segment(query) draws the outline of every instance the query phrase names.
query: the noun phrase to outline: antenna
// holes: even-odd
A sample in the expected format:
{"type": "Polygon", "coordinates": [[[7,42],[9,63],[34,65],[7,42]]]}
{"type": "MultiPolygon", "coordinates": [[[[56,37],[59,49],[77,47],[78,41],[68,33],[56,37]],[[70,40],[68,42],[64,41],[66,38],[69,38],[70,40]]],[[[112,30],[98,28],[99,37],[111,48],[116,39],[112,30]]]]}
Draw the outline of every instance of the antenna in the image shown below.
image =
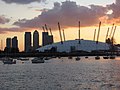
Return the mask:
{"type": "Polygon", "coordinates": [[[60,23],[58,22],[59,34],[60,34],[61,44],[63,44],[61,31],[60,23]]]}
{"type": "Polygon", "coordinates": [[[79,23],[79,30],[78,34],[79,38],[79,45],[80,43],[80,20],[79,23]]]}
{"type": "Polygon", "coordinates": [[[98,44],[99,37],[100,31],[101,22],[100,21],[99,26],[97,38],[96,44],[98,44]]]}
{"type": "Polygon", "coordinates": [[[95,41],[96,34],[96,30],[95,28],[94,35],[93,41],[95,41]]]}

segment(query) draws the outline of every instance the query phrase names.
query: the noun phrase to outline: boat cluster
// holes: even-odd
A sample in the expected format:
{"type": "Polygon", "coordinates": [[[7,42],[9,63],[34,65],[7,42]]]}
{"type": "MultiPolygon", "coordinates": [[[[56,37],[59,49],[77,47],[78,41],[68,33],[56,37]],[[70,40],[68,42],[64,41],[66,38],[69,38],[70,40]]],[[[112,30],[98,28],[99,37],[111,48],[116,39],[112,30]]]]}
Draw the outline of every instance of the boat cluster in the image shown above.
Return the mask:
{"type": "MultiPolygon", "coordinates": [[[[30,58],[25,58],[21,57],[23,58],[19,57],[21,58],[16,58],[16,59],[8,57],[5,57],[0,60],[4,63],[2,64],[16,64],[17,60],[19,60],[23,63],[26,61],[30,60],[30,58]]],[[[51,58],[43,57],[36,57],[32,59],[31,62],[34,63],[44,63],[46,61],[44,60],[49,60],[51,58]]]]}
{"type": "MultiPolygon", "coordinates": [[[[29,58],[23,57],[25,58],[22,57],[15,59],[9,57],[5,57],[0,60],[4,63],[2,64],[16,64],[17,60],[19,60],[23,63],[26,61],[31,61],[31,63],[43,63],[46,61],[44,60],[49,60],[53,58],[58,58],[56,57],[35,57],[31,59],[29,58]]],[[[103,56],[103,59],[115,59],[115,56],[111,55],[113,56],[103,56]]],[[[76,62],[77,61],[81,60],[81,58],[82,57],[78,56],[76,57],[75,58],[76,62]]],[[[100,60],[100,56],[95,56],[95,60],[100,60]]],[[[73,56],[68,56],[68,59],[73,59],[73,56]]],[[[58,59],[61,59],[61,56],[59,56],[58,59]]],[[[90,57],[86,56],[85,56],[86,59],[90,57]]]]}

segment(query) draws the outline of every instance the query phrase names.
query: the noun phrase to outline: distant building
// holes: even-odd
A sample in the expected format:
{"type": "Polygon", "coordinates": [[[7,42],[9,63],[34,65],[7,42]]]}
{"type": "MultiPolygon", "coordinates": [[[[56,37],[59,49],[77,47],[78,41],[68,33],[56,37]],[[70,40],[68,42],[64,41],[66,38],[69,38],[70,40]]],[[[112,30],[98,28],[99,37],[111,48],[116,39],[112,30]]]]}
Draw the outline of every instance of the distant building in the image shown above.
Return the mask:
{"type": "Polygon", "coordinates": [[[39,33],[36,29],[33,34],[33,48],[34,50],[38,48],[39,48],[39,33]]]}
{"type": "Polygon", "coordinates": [[[6,41],[6,48],[11,48],[11,38],[7,38],[6,41]]]}
{"type": "Polygon", "coordinates": [[[110,49],[110,45],[106,43],[100,42],[97,44],[96,43],[95,41],[87,40],[81,40],[81,44],[79,44],[79,40],[70,40],[63,42],[63,44],[60,43],[62,42],[59,42],[48,45],[38,48],[37,51],[42,52],[90,52],[98,50],[100,51],[104,50],[102,51],[106,50],[109,50],[110,49]],[[97,49],[96,48],[97,45],[97,49]]]}
{"type": "Polygon", "coordinates": [[[16,36],[12,38],[12,48],[18,48],[18,41],[16,36]]]}
{"type": "Polygon", "coordinates": [[[15,35],[12,39],[12,45],[11,52],[14,53],[15,53],[19,52],[18,43],[17,37],[15,35]]]}
{"type": "Polygon", "coordinates": [[[53,42],[53,35],[49,35],[48,32],[42,32],[42,46],[49,45],[47,44],[52,44],[53,42]]]}
{"type": "Polygon", "coordinates": [[[25,37],[24,44],[25,44],[24,48],[25,52],[31,52],[31,47],[32,49],[31,44],[31,32],[25,32],[25,37]]]}
{"type": "Polygon", "coordinates": [[[6,46],[4,50],[6,53],[10,53],[11,51],[11,38],[7,38],[6,41],[6,46]]]}

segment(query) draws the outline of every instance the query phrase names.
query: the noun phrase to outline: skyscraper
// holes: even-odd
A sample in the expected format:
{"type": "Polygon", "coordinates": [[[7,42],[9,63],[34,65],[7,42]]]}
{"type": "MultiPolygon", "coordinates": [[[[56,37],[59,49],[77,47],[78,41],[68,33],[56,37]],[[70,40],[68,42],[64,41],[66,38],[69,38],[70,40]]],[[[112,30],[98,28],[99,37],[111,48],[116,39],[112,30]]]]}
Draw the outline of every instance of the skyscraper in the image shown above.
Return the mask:
{"type": "Polygon", "coordinates": [[[31,32],[25,32],[25,37],[24,44],[25,44],[24,48],[25,52],[30,52],[32,47],[31,46],[31,32]]]}
{"type": "Polygon", "coordinates": [[[42,32],[42,46],[44,46],[48,44],[48,32],[42,32]]]}
{"type": "Polygon", "coordinates": [[[7,38],[6,41],[6,48],[11,48],[11,38],[7,38]]]}
{"type": "Polygon", "coordinates": [[[15,35],[12,39],[12,48],[13,48],[17,49],[18,47],[18,41],[16,36],[15,35]]]}
{"type": "Polygon", "coordinates": [[[47,44],[52,44],[54,42],[53,39],[53,35],[49,35],[48,32],[42,32],[42,46],[49,45],[47,44]]]}
{"type": "Polygon", "coordinates": [[[39,48],[39,33],[36,29],[33,34],[33,48],[34,50],[38,48],[39,48]]]}

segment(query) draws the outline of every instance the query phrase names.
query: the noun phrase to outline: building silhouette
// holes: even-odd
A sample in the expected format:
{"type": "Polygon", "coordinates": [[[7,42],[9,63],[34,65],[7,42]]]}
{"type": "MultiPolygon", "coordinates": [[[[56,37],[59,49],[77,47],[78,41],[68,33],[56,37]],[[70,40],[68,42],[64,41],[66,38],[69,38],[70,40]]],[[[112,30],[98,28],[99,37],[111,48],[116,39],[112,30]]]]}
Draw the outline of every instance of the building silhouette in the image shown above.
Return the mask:
{"type": "Polygon", "coordinates": [[[31,44],[31,32],[25,32],[25,36],[24,45],[24,51],[27,52],[31,52],[31,47],[32,49],[31,44]]]}
{"type": "Polygon", "coordinates": [[[39,33],[36,29],[33,33],[33,48],[35,51],[38,47],[39,49],[39,33]]]}
{"type": "Polygon", "coordinates": [[[49,45],[47,44],[52,44],[54,42],[53,39],[53,35],[49,35],[48,32],[42,32],[42,46],[49,45]]]}
{"type": "Polygon", "coordinates": [[[19,52],[18,43],[17,37],[15,35],[12,39],[12,45],[11,52],[14,53],[19,52]]]}
{"type": "Polygon", "coordinates": [[[15,35],[12,39],[12,48],[18,48],[18,41],[16,36],[15,35]]]}
{"type": "Polygon", "coordinates": [[[7,38],[6,41],[6,48],[11,48],[11,38],[7,38]]]}
{"type": "Polygon", "coordinates": [[[12,38],[7,38],[6,41],[6,46],[4,50],[6,53],[14,53],[19,52],[18,43],[17,37],[15,36],[11,39],[12,38]]]}

